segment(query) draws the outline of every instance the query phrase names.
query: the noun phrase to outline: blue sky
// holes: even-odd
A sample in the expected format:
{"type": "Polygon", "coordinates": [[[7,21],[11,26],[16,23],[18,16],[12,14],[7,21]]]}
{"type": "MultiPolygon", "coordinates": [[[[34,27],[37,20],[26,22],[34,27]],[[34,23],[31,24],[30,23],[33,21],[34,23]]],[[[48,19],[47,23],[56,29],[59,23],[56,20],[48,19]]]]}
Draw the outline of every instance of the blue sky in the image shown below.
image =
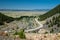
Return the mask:
{"type": "Polygon", "coordinates": [[[0,9],[52,9],[53,8],[59,4],[60,4],[60,0],[0,0],[0,9]]]}

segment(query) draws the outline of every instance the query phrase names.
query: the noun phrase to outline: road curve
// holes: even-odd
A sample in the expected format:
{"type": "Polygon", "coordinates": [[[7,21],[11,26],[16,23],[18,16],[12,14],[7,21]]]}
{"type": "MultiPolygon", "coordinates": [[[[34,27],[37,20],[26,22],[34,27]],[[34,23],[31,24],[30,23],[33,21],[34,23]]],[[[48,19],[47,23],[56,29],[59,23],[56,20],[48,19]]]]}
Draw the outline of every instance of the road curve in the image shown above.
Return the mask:
{"type": "Polygon", "coordinates": [[[42,25],[37,19],[36,17],[35,20],[39,25],[39,27],[32,29],[25,30],[25,32],[31,32],[39,29],[43,27],[43,23],[42,25]]]}

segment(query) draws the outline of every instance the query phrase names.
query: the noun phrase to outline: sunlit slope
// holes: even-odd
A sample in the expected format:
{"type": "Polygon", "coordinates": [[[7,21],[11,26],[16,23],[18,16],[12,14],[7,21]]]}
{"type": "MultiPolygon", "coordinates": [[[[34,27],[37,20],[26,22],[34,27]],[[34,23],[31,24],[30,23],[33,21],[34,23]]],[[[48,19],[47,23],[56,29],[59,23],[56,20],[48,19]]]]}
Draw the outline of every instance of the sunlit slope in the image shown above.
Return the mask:
{"type": "Polygon", "coordinates": [[[60,13],[60,5],[57,6],[51,10],[44,14],[39,16],[39,20],[42,21],[58,13],[60,13]]]}

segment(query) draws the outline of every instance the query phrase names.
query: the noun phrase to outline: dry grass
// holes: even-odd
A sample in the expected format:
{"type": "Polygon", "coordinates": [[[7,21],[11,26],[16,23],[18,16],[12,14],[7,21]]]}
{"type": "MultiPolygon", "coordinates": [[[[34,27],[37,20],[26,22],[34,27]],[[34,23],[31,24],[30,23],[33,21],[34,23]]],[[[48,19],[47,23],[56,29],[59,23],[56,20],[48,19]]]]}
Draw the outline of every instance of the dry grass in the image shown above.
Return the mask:
{"type": "Polygon", "coordinates": [[[39,11],[41,12],[37,11],[38,12],[32,11],[0,11],[1,12],[4,14],[15,18],[15,17],[26,16],[34,16],[41,15],[47,12],[45,11],[39,11]]]}

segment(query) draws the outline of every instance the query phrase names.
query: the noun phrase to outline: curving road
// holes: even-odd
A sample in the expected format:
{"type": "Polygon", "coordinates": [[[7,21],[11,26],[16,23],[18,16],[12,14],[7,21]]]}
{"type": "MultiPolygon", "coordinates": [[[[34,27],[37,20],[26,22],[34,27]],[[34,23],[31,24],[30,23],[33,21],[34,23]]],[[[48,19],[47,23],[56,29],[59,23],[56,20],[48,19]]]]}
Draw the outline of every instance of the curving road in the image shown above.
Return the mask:
{"type": "Polygon", "coordinates": [[[37,19],[36,17],[35,20],[39,25],[39,27],[32,29],[25,30],[25,32],[31,32],[39,29],[43,27],[43,23],[42,25],[37,19]]]}

